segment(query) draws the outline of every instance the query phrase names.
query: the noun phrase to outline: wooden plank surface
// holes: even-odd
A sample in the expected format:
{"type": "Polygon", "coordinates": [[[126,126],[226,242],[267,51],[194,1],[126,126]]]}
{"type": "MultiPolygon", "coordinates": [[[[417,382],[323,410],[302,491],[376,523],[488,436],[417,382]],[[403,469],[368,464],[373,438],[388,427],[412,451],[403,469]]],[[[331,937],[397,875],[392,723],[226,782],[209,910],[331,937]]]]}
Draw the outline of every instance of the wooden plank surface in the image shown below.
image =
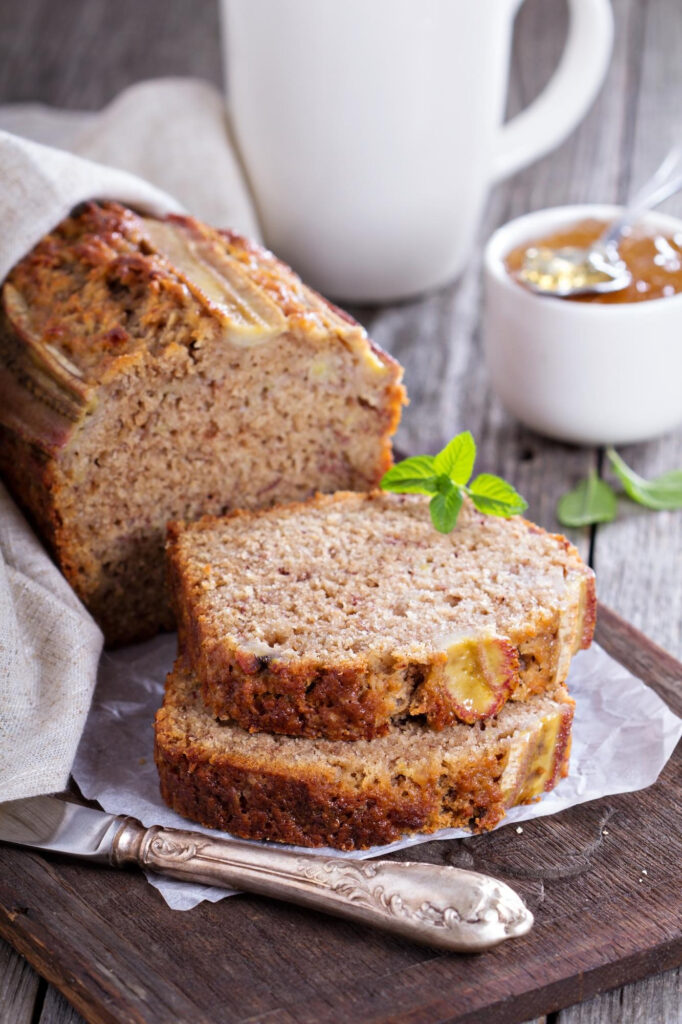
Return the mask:
{"type": "Polygon", "coordinates": [[[0,942],[0,1024],[31,1024],[39,986],[39,978],[26,961],[18,957],[8,943],[0,942]]]}
{"type": "MultiPolygon", "coordinates": [[[[480,444],[480,468],[510,476],[529,500],[531,516],[553,529],[556,498],[602,458],[601,452],[549,443],[512,423],[489,392],[477,332],[480,303],[480,244],[467,274],[458,283],[413,303],[359,311],[379,342],[403,361],[412,400],[398,440],[409,451],[434,450],[457,429],[469,427],[480,444]]],[[[216,0],[116,0],[4,0],[0,8],[0,101],[39,100],[69,107],[96,109],[132,81],[164,74],[194,74],[220,82],[216,0]]],[[[554,153],[493,192],[480,233],[480,242],[500,223],[525,210],[567,202],[620,200],[650,171],[666,147],[679,135],[682,98],[682,13],[678,0],[616,0],[616,45],[607,85],[590,115],[572,137],[554,153]]],[[[682,656],[682,615],[682,516],[678,513],[649,513],[631,507],[615,525],[573,535],[584,555],[591,555],[598,573],[600,597],[677,656],[682,656]]],[[[562,0],[527,0],[518,18],[511,82],[510,112],[524,105],[543,85],[560,52],[566,21],[562,0]]],[[[551,1024],[622,1021],[673,1022],[680,1018],[679,973],[636,984],[557,1015],[551,1024]]],[[[643,475],[682,465],[682,433],[622,451],[643,475]]],[[[393,951],[383,962],[388,985],[395,976],[395,954],[408,978],[427,970],[418,956],[393,951]]],[[[9,992],[9,977],[32,979],[12,955],[0,962],[0,993],[9,992]]],[[[49,989],[40,1020],[66,1024],[64,1005],[49,989]]],[[[254,901],[260,909],[248,926],[251,937],[262,940],[268,916],[264,905],[254,901]]],[[[682,202],[678,196],[664,208],[682,215],[682,202]]],[[[267,1015],[268,1024],[287,1020],[277,1008],[267,1015]]],[[[351,968],[364,978],[362,960],[350,958],[351,968]]],[[[276,914],[281,941],[287,941],[283,920],[276,914]]],[[[346,948],[342,945],[331,943],[332,956],[346,948]]],[[[35,977],[26,991],[38,992],[35,977]]],[[[153,941],[162,945],[163,934],[153,934],[153,941]]],[[[322,964],[326,954],[318,948],[317,959],[322,964]]]]}
{"type": "Polygon", "coordinates": [[[570,1020],[570,1024],[657,1024],[678,1024],[682,1018],[680,1011],[682,1000],[682,973],[678,968],[656,978],[646,979],[636,985],[612,991],[563,1012],[556,1020],[570,1020]]]}

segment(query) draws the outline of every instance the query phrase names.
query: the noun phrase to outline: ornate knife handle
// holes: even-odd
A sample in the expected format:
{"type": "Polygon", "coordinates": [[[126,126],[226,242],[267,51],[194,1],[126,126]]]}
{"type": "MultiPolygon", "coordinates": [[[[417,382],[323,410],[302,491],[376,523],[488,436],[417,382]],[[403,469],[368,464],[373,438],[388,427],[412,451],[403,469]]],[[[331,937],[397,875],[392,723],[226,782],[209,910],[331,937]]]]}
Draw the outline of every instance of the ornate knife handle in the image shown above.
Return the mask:
{"type": "Polygon", "coordinates": [[[112,844],[111,861],[116,867],[133,863],[176,879],[243,890],[305,906],[392,932],[411,940],[454,951],[475,952],[489,948],[508,938],[528,933],[534,918],[516,892],[503,882],[477,872],[424,863],[381,860],[357,860],[291,852],[268,845],[237,843],[194,832],[156,827],[145,828],[133,818],[125,818],[112,844]]]}

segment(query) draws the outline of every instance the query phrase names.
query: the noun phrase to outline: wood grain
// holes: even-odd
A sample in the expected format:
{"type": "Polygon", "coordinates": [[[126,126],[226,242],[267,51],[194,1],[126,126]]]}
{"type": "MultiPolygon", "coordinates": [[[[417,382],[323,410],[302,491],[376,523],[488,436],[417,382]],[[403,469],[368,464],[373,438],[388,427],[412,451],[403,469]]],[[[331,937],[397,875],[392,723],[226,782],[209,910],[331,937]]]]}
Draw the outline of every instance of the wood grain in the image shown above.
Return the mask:
{"type": "Polygon", "coordinates": [[[559,1016],[559,1020],[570,1020],[570,1024],[648,1024],[679,1024],[682,1019],[682,973],[678,968],[656,978],[645,979],[637,985],[607,993],[564,1012],[559,1016]]]}
{"type": "Polygon", "coordinates": [[[35,1024],[81,1024],[83,1018],[56,988],[48,986],[38,1019],[35,1024]]]}
{"type": "Polygon", "coordinates": [[[0,98],[3,103],[35,101],[72,109],[99,109],[132,82],[165,75],[196,76],[221,84],[222,78],[218,40],[218,16],[216,0],[193,0],[189,6],[182,0],[128,0],[59,0],[58,4],[50,0],[4,0],[0,6],[0,98]]]}
{"type": "Polygon", "coordinates": [[[17,957],[11,946],[0,939],[0,1024],[32,1024],[33,1010],[39,985],[39,978],[26,961],[17,957]]]}

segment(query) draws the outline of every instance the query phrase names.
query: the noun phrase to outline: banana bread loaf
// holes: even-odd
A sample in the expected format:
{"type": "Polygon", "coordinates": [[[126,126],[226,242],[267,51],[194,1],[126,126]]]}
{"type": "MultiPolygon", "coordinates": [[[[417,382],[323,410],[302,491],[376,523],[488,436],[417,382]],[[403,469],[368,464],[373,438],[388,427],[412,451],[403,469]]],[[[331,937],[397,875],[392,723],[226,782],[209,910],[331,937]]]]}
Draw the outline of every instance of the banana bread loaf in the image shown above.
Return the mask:
{"type": "Polygon", "coordinates": [[[164,585],[163,545],[166,520],[303,498],[318,490],[363,489],[376,484],[391,463],[391,441],[404,399],[399,365],[371,344],[360,325],[303,285],[296,275],[266,251],[229,232],[218,232],[190,218],[149,219],[111,203],[89,203],[76,210],[15,267],[4,285],[0,305],[0,468],[9,486],[48,543],[67,578],[104,629],[109,644],[133,641],[173,625],[164,585]]]}
{"type": "Polygon", "coordinates": [[[218,722],[203,705],[198,681],[180,661],[168,678],[163,708],[157,713],[155,755],[163,798],[172,809],[191,820],[247,838],[272,840],[306,846],[331,846],[342,849],[363,848],[396,840],[405,833],[430,832],[453,825],[483,831],[497,824],[511,805],[530,801],[552,788],[567,771],[573,703],[560,688],[553,698],[538,695],[525,703],[509,703],[488,723],[453,725],[437,733],[412,720],[391,726],[387,734],[371,741],[316,740],[249,732],[232,723],[218,722]]]}
{"type": "Polygon", "coordinates": [[[437,534],[430,521],[427,497],[376,492],[368,494],[341,493],[264,511],[169,525],[168,554],[171,589],[177,613],[181,649],[202,685],[205,703],[217,717],[233,719],[246,729],[334,739],[368,739],[387,732],[391,721],[410,715],[424,715],[436,730],[459,720],[470,723],[494,715],[510,697],[517,702],[554,689],[564,681],[573,652],[591,642],[595,616],[594,575],[567,541],[517,517],[509,520],[481,515],[466,501],[452,534],[437,534]]]}

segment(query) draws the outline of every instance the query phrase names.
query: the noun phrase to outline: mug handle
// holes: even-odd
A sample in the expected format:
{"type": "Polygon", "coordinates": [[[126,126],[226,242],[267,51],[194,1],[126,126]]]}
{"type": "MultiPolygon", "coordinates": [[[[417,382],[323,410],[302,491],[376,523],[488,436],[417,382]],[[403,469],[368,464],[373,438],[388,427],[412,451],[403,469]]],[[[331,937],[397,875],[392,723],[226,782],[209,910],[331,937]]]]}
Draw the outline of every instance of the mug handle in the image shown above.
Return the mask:
{"type": "Polygon", "coordinates": [[[568,136],[583,118],[599,91],[609,66],[613,40],[613,14],[609,0],[568,0],[570,19],[568,37],[559,65],[543,92],[524,110],[502,127],[500,145],[493,166],[493,180],[502,180],[552,150],[568,136]]]}

